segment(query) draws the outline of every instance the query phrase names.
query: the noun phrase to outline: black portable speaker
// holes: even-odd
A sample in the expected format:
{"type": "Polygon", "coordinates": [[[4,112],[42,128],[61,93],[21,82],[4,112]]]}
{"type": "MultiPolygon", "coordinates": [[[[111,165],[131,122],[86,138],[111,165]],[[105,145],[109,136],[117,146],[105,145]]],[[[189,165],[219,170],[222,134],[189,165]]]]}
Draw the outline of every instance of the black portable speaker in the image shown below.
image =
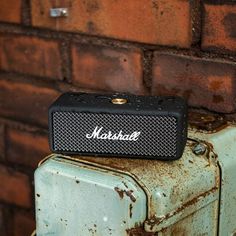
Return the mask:
{"type": "Polygon", "coordinates": [[[57,153],[70,154],[76,154],[102,156],[120,156],[129,157],[150,158],[166,160],[172,160],[180,158],[183,152],[186,143],[187,129],[187,107],[186,103],[182,98],[176,97],[142,96],[138,96],[123,94],[102,95],[98,94],[76,93],[65,93],[54,102],[49,109],[49,126],[50,144],[51,150],[57,153]]]}

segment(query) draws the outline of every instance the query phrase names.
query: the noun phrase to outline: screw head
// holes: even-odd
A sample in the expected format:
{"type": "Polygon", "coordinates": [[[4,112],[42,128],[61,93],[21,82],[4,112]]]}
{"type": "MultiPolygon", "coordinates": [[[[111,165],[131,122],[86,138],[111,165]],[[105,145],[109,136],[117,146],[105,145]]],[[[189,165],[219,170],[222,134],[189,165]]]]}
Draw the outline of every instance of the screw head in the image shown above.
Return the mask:
{"type": "Polygon", "coordinates": [[[67,12],[68,14],[67,10],[68,9],[61,9],[61,16],[67,16],[67,12]]]}
{"type": "Polygon", "coordinates": [[[197,143],[192,149],[193,153],[196,155],[203,155],[206,151],[206,145],[202,143],[197,143]]]}

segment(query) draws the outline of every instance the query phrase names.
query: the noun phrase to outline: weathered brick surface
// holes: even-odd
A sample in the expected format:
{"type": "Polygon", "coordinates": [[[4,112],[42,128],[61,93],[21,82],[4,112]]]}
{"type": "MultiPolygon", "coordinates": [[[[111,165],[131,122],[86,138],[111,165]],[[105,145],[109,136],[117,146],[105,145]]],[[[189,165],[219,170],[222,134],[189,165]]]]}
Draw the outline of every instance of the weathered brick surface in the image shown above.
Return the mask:
{"type": "Polygon", "coordinates": [[[204,3],[204,11],[202,39],[202,48],[205,50],[217,52],[218,51],[226,53],[230,51],[236,54],[236,26],[235,28],[236,22],[236,2],[233,2],[225,4],[219,4],[215,3],[204,3]]]}
{"type": "Polygon", "coordinates": [[[195,26],[195,21],[199,21],[194,11],[198,11],[198,8],[193,6],[198,5],[198,0],[191,1],[187,0],[161,0],[163,1],[155,0],[142,1],[138,0],[118,0],[114,1],[108,0],[91,0],[85,1],[81,0],[73,1],[68,0],[50,1],[32,0],[32,21],[34,26],[46,27],[59,30],[81,32],[94,35],[99,35],[126,40],[155,44],[167,45],[185,47],[189,47],[193,41],[193,31],[198,29],[195,26]],[[61,6],[69,8],[69,16],[65,18],[53,19],[49,17],[49,9],[53,7],[61,7],[61,6]]]}
{"type": "Polygon", "coordinates": [[[21,19],[21,12],[22,0],[1,0],[0,3],[0,21],[6,22],[19,23],[20,23],[21,19]]]}
{"type": "Polygon", "coordinates": [[[13,234],[13,229],[12,231],[13,225],[13,219],[11,209],[12,208],[8,206],[10,205],[6,205],[2,202],[1,201],[0,208],[0,235],[3,236],[12,236],[13,234]]]}
{"type": "Polygon", "coordinates": [[[129,92],[138,94],[142,94],[146,92],[143,82],[142,76],[143,72],[142,67],[142,56],[140,51],[130,51],[123,49],[113,49],[105,47],[89,45],[78,44],[73,46],[72,51],[72,66],[73,74],[72,78],[74,83],[83,88],[88,88],[93,89],[124,92],[129,92]]]}
{"type": "Polygon", "coordinates": [[[4,126],[0,121],[0,160],[3,160],[5,157],[5,131],[4,126]]]}
{"type": "Polygon", "coordinates": [[[0,195],[0,200],[2,200],[8,203],[15,204],[22,207],[27,207],[27,208],[31,207],[31,193],[30,182],[28,176],[13,169],[6,168],[5,166],[1,165],[0,166],[0,180],[1,178],[0,185],[0,190],[1,188],[0,195]]]}
{"type": "Polygon", "coordinates": [[[235,63],[193,57],[178,55],[162,53],[157,52],[154,59],[153,76],[152,94],[159,95],[179,95],[187,98],[190,106],[201,107],[220,112],[231,112],[235,111],[235,95],[236,67],[235,63]]]}
{"type": "Polygon", "coordinates": [[[0,35],[0,69],[7,71],[17,72],[31,75],[54,78],[62,79],[61,68],[61,63],[60,58],[59,47],[58,43],[52,40],[46,40],[34,37],[21,36],[13,35],[0,35]]]}
{"type": "Polygon", "coordinates": [[[10,162],[15,163],[31,166],[35,168],[40,160],[50,153],[48,143],[48,138],[47,134],[43,133],[41,133],[38,131],[25,131],[8,127],[6,130],[6,157],[10,162]]]}
{"type": "Polygon", "coordinates": [[[14,236],[26,236],[31,235],[31,234],[35,228],[35,223],[34,219],[33,214],[27,213],[20,211],[16,211],[14,215],[14,236]]]}
{"type": "Polygon", "coordinates": [[[29,84],[5,80],[1,77],[0,84],[0,115],[2,116],[9,117],[33,124],[37,124],[42,126],[47,127],[48,121],[47,114],[49,105],[54,101],[59,94],[56,90],[44,87],[39,87],[29,84]]]}
{"type": "Polygon", "coordinates": [[[5,228],[6,223],[4,219],[4,210],[2,206],[0,206],[0,232],[2,236],[6,236],[6,226],[5,228]]]}

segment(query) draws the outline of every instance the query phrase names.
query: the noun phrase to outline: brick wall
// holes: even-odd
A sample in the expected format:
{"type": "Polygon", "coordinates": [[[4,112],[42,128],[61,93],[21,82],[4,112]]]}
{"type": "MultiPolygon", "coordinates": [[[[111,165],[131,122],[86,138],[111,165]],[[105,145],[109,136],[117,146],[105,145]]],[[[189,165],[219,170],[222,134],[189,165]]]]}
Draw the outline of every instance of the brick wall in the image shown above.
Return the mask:
{"type": "Polygon", "coordinates": [[[22,236],[29,235],[34,227],[33,172],[39,160],[46,156],[49,152],[47,137],[47,109],[50,103],[61,93],[67,91],[119,91],[137,94],[168,95],[179,95],[187,98],[191,109],[215,113],[223,113],[232,119],[236,110],[236,2],[227,0],[209,1],[191,0],[115,0],[56,0],[0,0],[0,180],[0,236],[22,236]],[[49,9],[55,7],[68,7],[69,17],[49,18],[49,9]]]}

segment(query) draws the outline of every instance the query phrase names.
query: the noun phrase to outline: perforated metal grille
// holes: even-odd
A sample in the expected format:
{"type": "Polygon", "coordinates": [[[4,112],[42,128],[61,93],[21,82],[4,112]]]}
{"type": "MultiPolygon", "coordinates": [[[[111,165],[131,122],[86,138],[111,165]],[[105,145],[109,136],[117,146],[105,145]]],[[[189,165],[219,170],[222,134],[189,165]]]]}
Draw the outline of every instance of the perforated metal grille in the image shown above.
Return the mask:
{"type": "Polygon", "coordinates": [[[165,116],[152,116],[109,114],[66,112],[53,112],[53,147],[55,151],[62,152],[96,153],[99,154],[112,154],[153,157],[157,156],[162,157],[173,157],[176,155],[177,143],[177,122],[175,117],[165,116]],[[92,138],[90,139],[86,138],[86,134],[91,134],[94,132],[96,125],[99,128],[103,127],[98,136],[99,137],[106,132],[106,135],[109,131],[113,134],[118,133],[122,130],[123,135],[127,134],[129,135],[136,131],[141,133],[136,141],[124,140],[116,140],[102,139],[92,138]]]}

